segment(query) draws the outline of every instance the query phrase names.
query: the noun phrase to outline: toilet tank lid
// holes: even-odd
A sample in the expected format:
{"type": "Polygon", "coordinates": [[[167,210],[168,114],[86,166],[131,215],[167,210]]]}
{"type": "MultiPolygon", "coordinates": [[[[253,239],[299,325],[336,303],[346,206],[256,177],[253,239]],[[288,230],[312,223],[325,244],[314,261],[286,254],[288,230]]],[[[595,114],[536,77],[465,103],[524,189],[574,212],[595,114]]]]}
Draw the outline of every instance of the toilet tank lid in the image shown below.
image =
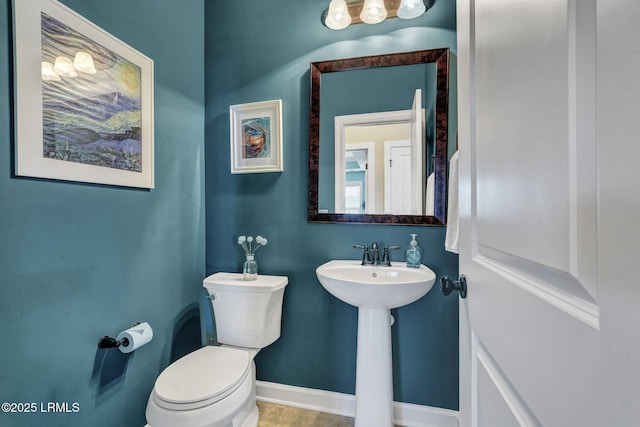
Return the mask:
{"type": "Polygon", "coordinates": [[[284,276],[258,275],[257,280],[247,281],[243,280],[243,273],[237,273],[219,272],[205,278],[203,282],[203,286],[208,289],[223,289],[241,292],[273,292],[283,288],[288,284],[288,277],[284,276]]]}

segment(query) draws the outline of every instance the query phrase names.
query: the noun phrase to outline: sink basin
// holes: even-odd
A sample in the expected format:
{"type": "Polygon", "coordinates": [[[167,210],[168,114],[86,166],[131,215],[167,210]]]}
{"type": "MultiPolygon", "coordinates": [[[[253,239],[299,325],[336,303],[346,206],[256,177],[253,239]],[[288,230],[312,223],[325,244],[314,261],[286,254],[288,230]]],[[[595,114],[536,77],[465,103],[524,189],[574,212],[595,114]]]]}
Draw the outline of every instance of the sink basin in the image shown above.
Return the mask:
{"type": "Polygon", "coordinates": [[[335,260],[325,263],[316,269],[317,276],[324,289],[339,299],[358,308],[357,352],[356,359],[356,394],[355,427],[393,427],[393,389],[392,368],[391,321],[390,309],[410,304],[423,296],[432,288],[436,277],[433,271],[423,265],[418,268],[408,268],[405,263],[395,262],[389,267],[368,265],[364,266],[358,261],[335,260]]]}
{"type": "Polygon", "coordinates": [[[335,260],[326,263],[317,268],[316,273],[320,282],[325,289],[339,299],[351,305],[359,307],[392,309],[412,303],[422,297],[432,288],[436,277],[434,272],[423,265],[419,268],[408,268],[404,262],[392,262],[391,267],[386,267],[369,265],[363,266],[360,261],[346,260],[335,260]]]}

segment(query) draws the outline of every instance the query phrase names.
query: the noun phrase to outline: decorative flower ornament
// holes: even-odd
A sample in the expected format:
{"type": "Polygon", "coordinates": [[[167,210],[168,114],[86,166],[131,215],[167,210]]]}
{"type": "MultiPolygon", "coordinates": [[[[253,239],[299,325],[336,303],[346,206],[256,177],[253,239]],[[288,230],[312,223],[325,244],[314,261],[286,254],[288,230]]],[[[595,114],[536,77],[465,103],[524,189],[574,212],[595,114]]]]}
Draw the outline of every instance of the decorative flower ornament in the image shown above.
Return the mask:
{"type": "Polygon", "coordinates": [[[245,255],[254,255],[258,248],[262,246],[267,246],[267,239],[261,236],[257,236],[255,239],[255,245],[254,242],[254,238],[251,236],[245,237],[247,236],[239,236],[237,241],[239,245],[241,245],[245,252],[245,255]]]}

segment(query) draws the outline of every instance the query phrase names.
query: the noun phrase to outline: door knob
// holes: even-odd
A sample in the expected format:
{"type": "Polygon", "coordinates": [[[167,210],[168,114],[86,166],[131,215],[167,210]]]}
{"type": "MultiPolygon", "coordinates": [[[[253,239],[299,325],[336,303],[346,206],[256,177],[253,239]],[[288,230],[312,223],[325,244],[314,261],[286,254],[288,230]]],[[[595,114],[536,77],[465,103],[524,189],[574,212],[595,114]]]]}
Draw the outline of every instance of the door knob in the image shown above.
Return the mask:
{"type": "Polygon", "coordinates": [[[467,294],[467,286],[466,279],[464,275],[460,275],[458,281],[453,281],[447,276],[443,276],[441,279],[441,289],[442,293],[446,296],[450,295],[454,291],[458,291],[462,299],[466,298],[467,294]]]}

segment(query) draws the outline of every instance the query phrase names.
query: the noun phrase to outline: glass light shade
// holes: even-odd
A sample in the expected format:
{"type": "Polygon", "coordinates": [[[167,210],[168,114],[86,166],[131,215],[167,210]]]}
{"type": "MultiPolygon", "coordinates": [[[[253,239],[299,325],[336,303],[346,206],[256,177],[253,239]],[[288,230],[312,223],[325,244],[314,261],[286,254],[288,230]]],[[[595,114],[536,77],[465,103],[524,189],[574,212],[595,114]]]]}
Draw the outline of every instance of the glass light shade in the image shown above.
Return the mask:
{"type": "Polygon", "coordinates": [[[58,75],[64,77],[77,77],[77,74],[73,67],[73,63],[68,57],[58,56],[55,61],[54,72],[58,75]]]}
{"type": "Polygon", "coordinates": [[[73,62],[73,68],[76,70],[84,73],[95,74],[96,72],[93,59],[91,55],[85,52],[81,51],[77,53],[73,62]]]}
{"type": "Polygon", "coordinates": [[[346,0],[331,0],[325,20],[325,25],[329,28],[336,30],[344,29],[351,24],[352,19],[349,13],[347,5],[346,0]]]}
{"type": "Polygon", "coordinates": [[[384,4],[384,0],[365,0],[362,12],[361,11],[360,17],[363,22],[369,24],[375,24],[384,21],[387,16],[387,11],[384,4]]]}
{"type": "Polygon", "coordinates": [[[55,73],[54,69],[54,65],[50,62],[43,61],[41,64],[42,74],[42,80],[47,81],[61,81],[61,78],[55,73]]]}
{"type": "Polygon", "coordinates": [[[416,18],[423,14],[427,10],[423,0],[402,0],[399,7],[397,11],[397,17],[404,19],[411,19],[416,18]]]}

